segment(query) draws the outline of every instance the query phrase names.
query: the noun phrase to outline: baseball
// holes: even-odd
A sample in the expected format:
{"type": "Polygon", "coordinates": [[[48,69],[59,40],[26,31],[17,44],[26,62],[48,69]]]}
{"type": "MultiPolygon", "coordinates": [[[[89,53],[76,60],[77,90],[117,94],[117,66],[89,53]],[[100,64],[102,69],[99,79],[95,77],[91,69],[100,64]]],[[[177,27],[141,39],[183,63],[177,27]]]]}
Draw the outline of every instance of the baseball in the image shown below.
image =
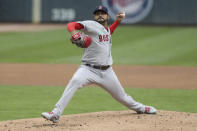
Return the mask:
{"type": "Polygon", "coordinates": [[[125,12],[122,12],[121,15],[123,17],[125,17],[125,12]]]}

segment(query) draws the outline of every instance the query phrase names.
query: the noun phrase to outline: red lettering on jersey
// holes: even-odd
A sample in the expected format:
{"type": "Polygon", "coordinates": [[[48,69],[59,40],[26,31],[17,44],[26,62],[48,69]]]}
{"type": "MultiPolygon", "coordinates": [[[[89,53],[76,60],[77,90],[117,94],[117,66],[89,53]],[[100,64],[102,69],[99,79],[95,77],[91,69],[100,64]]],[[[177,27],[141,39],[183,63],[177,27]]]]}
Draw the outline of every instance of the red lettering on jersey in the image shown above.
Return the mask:
{"type": "Polygon", "coordinates": [[[108,41],[108,35],[105,35],[105,41],[108,41]]]}
{"type": "Polygon", "coordinates": [[[104,42],[102,41],[106,42],[104,41],[109,41],[109,35],[99,35],[99,42],[104,42]]]}
{"type": "Polygon", "coordinates": [[[99,42],[102,42],[103,41],[102,36],[103,35],[99,35],[99,42]]]}

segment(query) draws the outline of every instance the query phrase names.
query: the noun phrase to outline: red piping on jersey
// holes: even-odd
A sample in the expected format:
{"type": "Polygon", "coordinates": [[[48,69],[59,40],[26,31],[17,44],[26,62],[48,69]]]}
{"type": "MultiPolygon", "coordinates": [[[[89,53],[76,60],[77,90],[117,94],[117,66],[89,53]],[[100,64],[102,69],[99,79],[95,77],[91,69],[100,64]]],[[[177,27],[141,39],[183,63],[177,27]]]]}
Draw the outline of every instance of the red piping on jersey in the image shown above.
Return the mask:
{"type": "Polygon", "coordinates": [[[70,32],[74,30],[79,30],[84,28],[85,27],[81,24],[76,22],[71,22],[67,24],[67,28],[69,32],[70,32]]]}
{"type": "MultiPolygon", "coordinates": [[[[84,28],[85,27],[81,24],[76,22],[71,22],[67,24],[67,28],[69,32],[73,31],[74,30],[80,30],[84,28]]],[[[109,27],[111,34],[112,34],[119,24],[119,23],[120,22],[116,21],[109,27]]]]}

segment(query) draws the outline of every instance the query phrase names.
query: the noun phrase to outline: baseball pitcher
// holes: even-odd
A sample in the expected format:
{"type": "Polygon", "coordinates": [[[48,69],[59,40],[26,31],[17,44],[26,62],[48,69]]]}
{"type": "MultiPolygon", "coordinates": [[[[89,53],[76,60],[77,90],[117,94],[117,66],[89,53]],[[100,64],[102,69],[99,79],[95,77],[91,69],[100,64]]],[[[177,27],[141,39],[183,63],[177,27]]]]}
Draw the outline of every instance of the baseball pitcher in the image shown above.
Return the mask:
{"type": "Polygon", "coordinates": [[[125,17],[125,13],[123,12],[118,13],[116,17],[116,21],[108,27],[109,14],[107,8],[102,6],[98,6],[93,12],[93,16],[94,20],[79,21],[75,22],[71,22],[67,24],[67,28],[71,35],[71,42],[80,48],[84,48],[84,52],[82,57],[82,61],[80,66],[71,79],[61,97],[51,112],[43,112],[42,117],[55,123],[58,123],[61,115],[69,102],[77,90],[82,87],[86,85],[94,83],[105,89],[112,97],[130,109],[136,111],[137,113],[156,114],[157,110],[151,106],[147,106],[141,103],[137,102],[130,96],[125,92],[116,75],[112,67],[113,62],[111,52],[112,41],[111,36],[119,24],[125,17]]]}

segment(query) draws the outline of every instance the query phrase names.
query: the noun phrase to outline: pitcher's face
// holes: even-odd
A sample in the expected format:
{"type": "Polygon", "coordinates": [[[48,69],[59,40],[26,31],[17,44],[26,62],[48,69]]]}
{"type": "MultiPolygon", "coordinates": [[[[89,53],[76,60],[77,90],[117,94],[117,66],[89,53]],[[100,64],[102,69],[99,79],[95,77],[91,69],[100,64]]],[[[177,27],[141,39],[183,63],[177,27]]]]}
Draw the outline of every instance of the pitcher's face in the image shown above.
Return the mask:
{"type": "Polygon", "coordinates": [[[107,22],[109,20],[109,16],[106,12],[102,11],[97,11],[94,15],[94,20],[102,24],[103,23],[107,22]]]}

